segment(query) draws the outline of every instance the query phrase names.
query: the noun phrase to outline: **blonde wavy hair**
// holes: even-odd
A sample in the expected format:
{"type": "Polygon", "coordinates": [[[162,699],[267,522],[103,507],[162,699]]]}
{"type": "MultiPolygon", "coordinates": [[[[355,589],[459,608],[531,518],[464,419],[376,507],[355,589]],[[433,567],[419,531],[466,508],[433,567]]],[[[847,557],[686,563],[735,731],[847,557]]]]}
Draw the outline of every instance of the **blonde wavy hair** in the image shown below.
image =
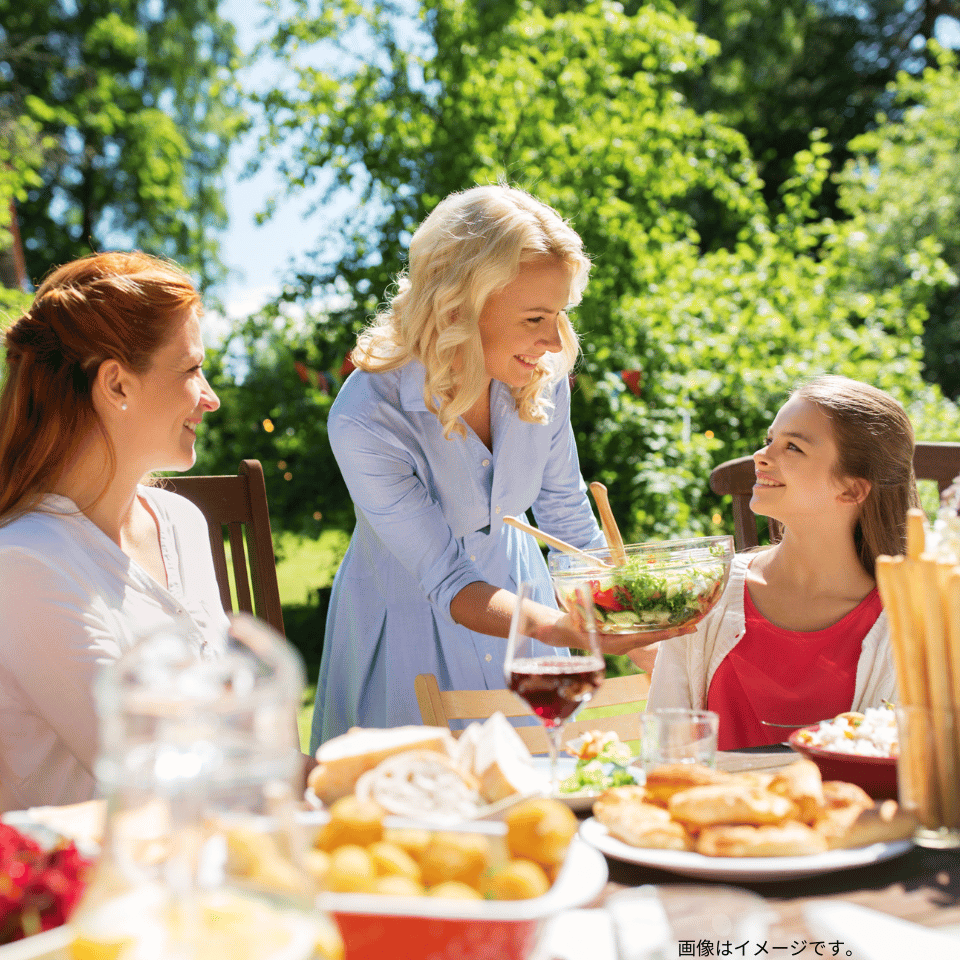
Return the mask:
{"type": "MultiPolygon", "coordinates": [[[[488,297],[515,279],[522,265],[551,257],[565,266],[570,275],[570,306],[580,302],[590,268],[580,237],[553,209],[518,188],[491,184],[455,193],[442,200],[414,234],[409,249],[407,270],[398,277],[397,293],[359,337],[350,359],[361,370],[383,373],[417,359],[425,367],[424,402],[440,420],[445,437],[467,433],[459,420],[481,397],[487,378],[478,321],[488,297]]],[[[565,312],[561,312],[559,326],[561,351],[544,355],[528,385],[512,391],[522,421],[545,423],[550,409],[546,386],[569,373],[579,353],[578,338],[565,312]]]]}

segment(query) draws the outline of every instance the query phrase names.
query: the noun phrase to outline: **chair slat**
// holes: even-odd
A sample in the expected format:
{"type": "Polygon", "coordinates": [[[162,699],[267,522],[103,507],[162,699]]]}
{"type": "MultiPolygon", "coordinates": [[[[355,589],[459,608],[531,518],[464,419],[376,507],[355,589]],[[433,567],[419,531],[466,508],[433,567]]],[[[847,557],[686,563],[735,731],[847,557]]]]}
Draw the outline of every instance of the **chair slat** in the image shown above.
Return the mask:
{"type": "MultiPolygon", "coordinates": [[[[714,494],[731,496],[734,521],[734,537],[736,549],[740,551],[759,545],[755,516],[749,507],[755,475],[752,455],[727,461],[718,465],[711,473],[709,482],[714,494]]],[[[960,442],[944,442],[918,441],[915,446],[914,459],[914,469],[917,479],[936,482],[941,495],[960,473],[960,442]]],[[[768,520],[768,530],[772,531],[772,525],[768,520]]]]}
{"type": "MultiPolygon", "coordinates": [[[[423,723],[434,726],[449,726],[451,721],[483,721],[497,711],[509,718],[531,717],[531,712],[524,702],[508,689],[440,691],[435,675],[422,673],[415,679],[415,689],[423,723]]],[[[569,741],[584,732],[592,730],[612,731],[625,740],[636,740],[639,734],[637,716],[645,707],[650,684],[647,673],[607,679],[589,704],[591,708],[630,704],[634,709],[617,716],[572,721],[565,727],[564,740],[569,741]]],[[[541,725],[514,727],[532,754],[543,754],[549,751],[547,736],[541,725]]],[[[458,738],[462,730],[453,730],[453,735],[458,738]]]]}
{"type": "Polygon", "coordinates": [[[236,476],[177,476],[164,479],[164,486],[192,501],[203,513],[208,525],[215,572],[224,608],[227,612],[244,611],[253,613],[283,634],[284,630],[266,488],[260,461],[250,459],[242,461],[236,476]],[[231,545],[232,565],[237,598],[234,604],[224,547],[224,526],[231,545]]]}
{"type": "Polygon", "coordinates": [[[254,608],[250,585],[247,573],[247,560],[243,532],[243,525],[238,522],[230,522],[227,526],[229,540],[231,548],[231,556],[238,609],[245,612],[254,613],[254,608]]]}

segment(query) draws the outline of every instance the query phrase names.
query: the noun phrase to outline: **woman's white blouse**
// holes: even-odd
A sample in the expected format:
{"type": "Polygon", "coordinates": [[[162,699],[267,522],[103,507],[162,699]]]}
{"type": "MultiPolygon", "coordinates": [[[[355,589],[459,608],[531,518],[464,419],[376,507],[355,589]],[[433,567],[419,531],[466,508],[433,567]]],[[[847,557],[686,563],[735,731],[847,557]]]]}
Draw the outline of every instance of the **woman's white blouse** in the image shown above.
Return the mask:
{"type": "Polygon", "coordinates": [[[141,486],[139,493],[157,517],[168,588],[163,588],[65,497],[47,495],[36,509],[0,528],[0,809],[78,802],[94,795],[93,765],[98,744],[96,711],[92,687],[99,668],[119,658],[142,635],[162,626],[177,626],[193,639],[201,656],[219,656],[223,651],[228,623],[221,602],[211,556],[206,521],[195,505],[167,490],[141,486]]]}
{"type": "Polygon", "coordinates": [[[536,600],[556,606],[546,564],[534,538],[503,523],[504,516],[523,516],[531,506],[539,527],[581,548],[605,545],[587,498],[569,418],[569,384],[564,377],[551,388],[552,411],[546,424],[521,422],[510,389],[494,379],[491,388],[492,452],[469,428],[465,437],[444,438],[438,417],[427,409],[423,398],[424,368],[416,361],[381,375],[355,371],[342,387],[328,419],[329,438],[356,509],[356,527],[335,581],[328,614],[312,735],[313,746],[355,726],[393,726],[422,722],[414,694],[414,679],[418,673],[436,673],[442,689],[503,688],[504,640],[467,630],[453,621],[449,611],[451,600],[469,583],[482,581],[513,592],[522,579],[534,583],[536,600]]]}

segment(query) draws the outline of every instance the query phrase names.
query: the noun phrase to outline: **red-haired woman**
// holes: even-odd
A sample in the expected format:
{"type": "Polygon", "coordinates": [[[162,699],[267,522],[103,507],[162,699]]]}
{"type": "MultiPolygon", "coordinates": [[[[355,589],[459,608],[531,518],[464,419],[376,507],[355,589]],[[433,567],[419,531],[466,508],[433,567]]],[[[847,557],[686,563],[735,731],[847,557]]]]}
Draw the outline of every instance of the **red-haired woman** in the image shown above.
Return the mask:
{"type": "Polygon", "coordinates": [[[204,377],[200,297],[189,278],[175,265],[138,252],[97,254],[55,269],[42,284],[31,307],[5,334],[6,372],[0,403],[0,809],[80,801],[93,796],[97,725],[91,685],[99,666],[118,658],[142,633],[169,623],[189,632],[201,657],[219,655],[227,625],[216,582],[204,520],[195,506],[169,491],[142,484],[156,470],[184,471],[194,464],[196,431],[205,413],[216,410],[220,403],[204,377]]]}

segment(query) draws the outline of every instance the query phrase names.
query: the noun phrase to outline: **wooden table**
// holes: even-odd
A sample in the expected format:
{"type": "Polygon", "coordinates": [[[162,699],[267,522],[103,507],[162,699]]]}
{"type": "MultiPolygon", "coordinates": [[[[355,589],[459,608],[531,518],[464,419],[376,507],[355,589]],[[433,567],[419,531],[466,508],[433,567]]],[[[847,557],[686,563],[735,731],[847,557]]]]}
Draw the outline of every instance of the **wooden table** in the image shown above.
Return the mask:
{"type": "MultiPolygon", "coordinates": [[[[776,917],[769,931],[770,956],[790,957],[791,949],[771,949],[774,945],[789,948],[792,943],[814,939],[804,923],[803,906],[813,900],[827,898],[845,900],[933,928],[939,927],[960,929],[960,851],[940,851],[915,847],[905,855],[877,864],[800,879],[752,883],[737,880],[734,885],[751,890],[765,899],[776,917]]],[[[615,891],[646,884],[699,884],[715,882],[696,879],[624,862],[608,857],[609,881],[597,905],[601,905],[615,891]]],[[[719,754],[718,768],[734,772],[751,769],[777,769],[797,759],[792,751],[761,750],[719,754]]],[[[922,960],[941,960],[929,957],[922,960]]]]}

